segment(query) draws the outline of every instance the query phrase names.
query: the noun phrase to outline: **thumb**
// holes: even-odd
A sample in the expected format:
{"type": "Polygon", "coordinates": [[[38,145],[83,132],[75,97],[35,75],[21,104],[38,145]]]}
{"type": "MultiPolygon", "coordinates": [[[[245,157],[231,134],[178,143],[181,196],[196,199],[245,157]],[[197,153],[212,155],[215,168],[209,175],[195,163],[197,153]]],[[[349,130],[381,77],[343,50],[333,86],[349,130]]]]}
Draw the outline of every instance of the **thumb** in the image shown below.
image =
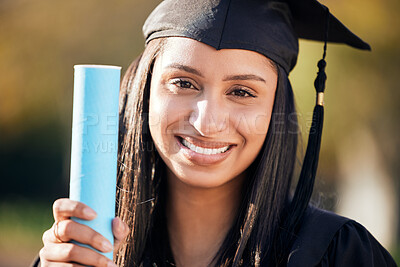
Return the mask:
{"type": "Polygon", "coordinates": [[[129,228],[126,223],[122,221],[123,220],[118,217],[117,217],[112,220],[112,229],[114,237],[114,250],[118,250],[121,245],[127,236],[129,232],[129,228]]]}

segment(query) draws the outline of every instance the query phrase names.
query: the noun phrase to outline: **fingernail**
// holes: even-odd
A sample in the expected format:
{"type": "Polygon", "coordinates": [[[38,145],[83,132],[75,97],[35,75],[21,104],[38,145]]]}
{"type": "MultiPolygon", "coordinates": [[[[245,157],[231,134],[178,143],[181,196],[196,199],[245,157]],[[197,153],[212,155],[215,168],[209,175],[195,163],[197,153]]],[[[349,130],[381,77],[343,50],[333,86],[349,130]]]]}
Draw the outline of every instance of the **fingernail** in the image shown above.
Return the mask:
{"type": "Polygon", "coordinates": [[[107,267],[116,267],[118,266],[111,261],[109,261],[107,265],[107,267]]]}
{"type": "Polygon", "coordinates": [[[125,230],[125,226],[121,219],[119,218],[115,221],[116,223],[117,231],[121,234],[123,234],[125,230]]]}
{"type": "Polygon", "coordinates": [[[93,217],[97,215],[95,211],[87,207],[83,209],[84,214],[89,217],[93,217]]]}
{"type": "Polygon", "coordinates": [[[124,233],[126,229],[125,223],[121,220],[119,220],[119,226],[118,226],[121,232],[124,233]]]}
{"type": "Polygon", "coordinates": [[[104,240],[102,243],[102,248],[103,246],[104,250],[109,251],[113,250],[113,246],[111,244],[108,240],[104,240]]]}

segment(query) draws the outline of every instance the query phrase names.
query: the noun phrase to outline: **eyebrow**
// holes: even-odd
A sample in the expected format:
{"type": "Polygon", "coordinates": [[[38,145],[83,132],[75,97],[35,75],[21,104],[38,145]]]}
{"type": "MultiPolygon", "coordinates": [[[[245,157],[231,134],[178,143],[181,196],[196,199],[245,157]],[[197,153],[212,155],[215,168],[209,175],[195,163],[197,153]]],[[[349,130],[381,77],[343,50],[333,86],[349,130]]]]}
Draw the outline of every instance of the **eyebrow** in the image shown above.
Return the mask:
{"type": "Polygon", "coordinates": [[[170,68],[182,70],[196,75],[202,77],[204,77],[199,71],[191,67],[184,65],[176,63],[174,63],[169,65],[165,68],[170,68]]]}
{"type": "MultiPolygon", "coordinates": [[[[224,77],[223,81],[242,80],[251,80],[260,81],[266,83],[265,79],[257,75],[251,74],[244,74],[242,75],[231,75],[224,77]]],[[[169,65],[165,68],[170,68],[182,70],[196,75],[204,78],[204,76],[197,70],[191,67],[177,63],[174,63],[169,65]]]]}
{"type": "Polygon", "coordinates": [[[234,75],[228,76],[223,79],[223,81],[240,80],[251,80],[260,81],[266,83],[265,79],[264,79],[259,76],[251,74],[246,74],[244,75],[234,75]]]}

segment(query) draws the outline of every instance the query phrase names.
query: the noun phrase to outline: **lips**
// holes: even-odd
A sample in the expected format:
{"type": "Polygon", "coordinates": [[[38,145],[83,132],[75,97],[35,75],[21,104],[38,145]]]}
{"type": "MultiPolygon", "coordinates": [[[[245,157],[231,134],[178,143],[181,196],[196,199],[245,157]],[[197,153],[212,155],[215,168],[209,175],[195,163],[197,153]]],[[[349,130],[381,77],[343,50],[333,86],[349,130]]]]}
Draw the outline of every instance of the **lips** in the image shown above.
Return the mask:
{"type": "Polygon", "coordinates": [[[180,148],[183,154],[186,158],[194,163],[201,165],[207,165],[219,163],[219,162],[224,160],[230,154],[232,149],[235,145],[231,143],[221,142],[206,142],[196,139],[192,137],[184,136],[176,136],[177,141],[180,148]]]}
{"type": "Polygon", "coordinates": [[[218,148],[207,148],[199,146],[197,146],[194,144],[190,142],[185,139],[182,139],[181,141],[184,146],[197,153],[208,155],[211,155],[223,153],[227,151],[230,147],[230,145],[218,148]]]}

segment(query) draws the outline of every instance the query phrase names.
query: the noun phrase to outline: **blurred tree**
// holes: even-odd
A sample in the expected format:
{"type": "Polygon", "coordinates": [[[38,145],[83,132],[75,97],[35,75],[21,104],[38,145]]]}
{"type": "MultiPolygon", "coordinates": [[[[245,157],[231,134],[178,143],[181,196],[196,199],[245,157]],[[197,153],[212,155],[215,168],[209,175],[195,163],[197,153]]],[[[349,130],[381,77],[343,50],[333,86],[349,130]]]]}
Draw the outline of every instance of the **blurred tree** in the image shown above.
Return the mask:
{"type": "Polygon", "coordinates": [[[0,4],[0,131],[0,176],[3,182],[0,192],[0,199],[6,199],[12,196],[21,196],[51,201],[58,197],[68,195],[68,179],[71,126],[73,65],[84,63],[121,65],[125,69],[133,58],[139,54],[143,47],[143,37],[141,37],[141,26],[150,11],[159,1],[135,1],[101,2],[93,0],[57,2],[46,0],[31,1],[27,0],[16,0],[12,1],[2,0],[0,4]]]}

